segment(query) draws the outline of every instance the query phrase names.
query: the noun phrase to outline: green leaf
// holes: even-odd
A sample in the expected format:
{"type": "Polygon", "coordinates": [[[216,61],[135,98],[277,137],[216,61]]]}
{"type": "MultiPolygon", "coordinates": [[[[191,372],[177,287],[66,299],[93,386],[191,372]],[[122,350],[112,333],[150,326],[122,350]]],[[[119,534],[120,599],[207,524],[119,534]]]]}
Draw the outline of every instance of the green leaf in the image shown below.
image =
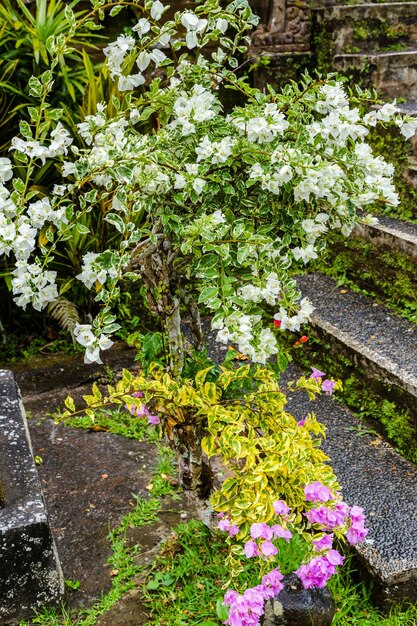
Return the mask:
{"type": "Polygon", "coordinates": [[[77,222],[75,225],[76,229],[77,230],[79,234],[84,235],[89,233],[90,231],[88,227],[82,224],[77,222]]]}
{"type": "Polygon", "coordinates": [[[199,296],[198,301],[199,303],[203,303],[206,302],[211,299],[216,297],[218,294],[218,288],[216,287],[208,287],[204,289],[203,289],[199,296]]]}
{"type": "Polygon", "coordinates": [[[229,611],[227,607],[223,604],[223,598],[218,598],[217,602],[216,603],[216,613],[220,620],[223,622],[228,619],[229,615],[229,611]]]}
{"type": "Polygon", "coordinates": [[[125,232],[125,225],[121,217],[118,215],[114,213],[110,213],[106,215],[105,220],[106,221],[111,224],[122,234],[125,232]]]}
{"type": "Polygon", "coordinates": [[[287,355],[283,352],[279,352],[277,356],[277,364],[280,371],[280,372],[284,372],[286,369],[288,365],[288,360],[287,355]]]}

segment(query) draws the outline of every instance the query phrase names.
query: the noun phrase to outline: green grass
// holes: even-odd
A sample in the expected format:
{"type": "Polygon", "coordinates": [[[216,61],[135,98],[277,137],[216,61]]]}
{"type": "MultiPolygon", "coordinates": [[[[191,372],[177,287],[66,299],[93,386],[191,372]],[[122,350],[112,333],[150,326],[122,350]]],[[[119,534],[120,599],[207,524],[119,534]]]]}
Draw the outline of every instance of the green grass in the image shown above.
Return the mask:
{"type": "Polygon", "coordinates": [[[132,415],[126,408],[120,406],[114,409],[98,410],[95,413],[94,421],[86,415],[82,415],[69,418],[62,419],[59,413],[55,413],[50,416],[58,422],[61,422],[68,426],[75,428],[102,430],[118,435],[143,441],[156,442],[160,440],[161,436],[159,429],[148,425],[146,419],[142,419],[132,415]]]}

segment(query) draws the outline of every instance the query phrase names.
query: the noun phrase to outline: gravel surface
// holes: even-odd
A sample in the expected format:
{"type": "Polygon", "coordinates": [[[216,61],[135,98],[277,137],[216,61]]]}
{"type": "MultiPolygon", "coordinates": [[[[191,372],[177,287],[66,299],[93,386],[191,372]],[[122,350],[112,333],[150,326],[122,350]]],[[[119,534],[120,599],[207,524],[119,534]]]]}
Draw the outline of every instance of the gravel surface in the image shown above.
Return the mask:
{"type": "Polygon", "coordinates": [[[417,326],[402,318],[396,316],[384,306],[376,303],[370,298],[350,292],[342,293],[332,278],[319,274],[310,274],[298,278],[297,283],[304,296],[308,296],[316,308],[313,317],[314,324],[320,326],[322,321],[333,326],[336,331],[343,334],[341,340],[352,340],[355,345],[365,348],[368,357],[377,359],[395,374],[399,379],[403,379],[404,385],[415,388],[414,395],[417,395],[417,326]]]}

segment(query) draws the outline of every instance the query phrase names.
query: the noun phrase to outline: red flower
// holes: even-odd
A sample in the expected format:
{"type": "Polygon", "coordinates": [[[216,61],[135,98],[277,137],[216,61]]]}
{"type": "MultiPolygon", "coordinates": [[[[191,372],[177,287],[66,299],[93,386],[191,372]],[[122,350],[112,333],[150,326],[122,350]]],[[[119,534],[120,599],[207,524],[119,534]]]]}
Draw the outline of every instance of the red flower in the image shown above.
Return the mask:
{"type": "Polygon", "coordinates": [[[280,328],[281,324],[281,320],[274,319],[274,326],[278,328],[280,328]]]}
{"type": "Polygon", "coordinates": [[[302,343],[306,343],[308,340],[309,339],[308,336],[304,335],[300,338],[300,342],[302,343]]]}

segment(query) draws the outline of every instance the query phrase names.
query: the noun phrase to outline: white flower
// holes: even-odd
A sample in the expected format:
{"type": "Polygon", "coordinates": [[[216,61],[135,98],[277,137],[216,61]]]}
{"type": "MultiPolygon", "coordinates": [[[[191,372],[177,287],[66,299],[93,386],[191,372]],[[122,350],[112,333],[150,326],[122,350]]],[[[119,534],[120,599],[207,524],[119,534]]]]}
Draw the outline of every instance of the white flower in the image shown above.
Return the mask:
{"type": "Polygon", "coordinates": [[[190,50],[194,48],[198,45],[198,40],[196,31],[188,31],[186,35],[186,42],[187,46],[190,50]]]}
{"type": "Polygon", "coordinates": [[[179,174],[175,174],[174,181],[174,189],[183,189],[186,185],[187,182],[185,177],[183,175],[179,174]]]}
{"type": "Polygon", "coordinates": [[[217,333],[216,340],[222,343],[226,344],[230,341],[231,337],[229,330],[227,328],[223,328],[217,333]]]}
{"type": "Polygon", "coordinates": [[[166,57],[165,53],[161,50],[154,48],[149,54],[149,55],[151,59],[154,63],[156,67],[159,67],[160,63],[162,63],[166,58],[166,57]]]}
{"type": "Polygon", "coordinates": [[[138,74],[127,76],[120,75],[118,82],[118,89],[121,91],[128,91],[140,86],[145,83],[145,79],[142,74],[138,73],[138,74]]]}
{"type": "Polygon", "coordinates": [[[143,72],[148,66],[151,60],[151,56],[146,50],[142,50],[139,54],[136,60],[136,64],[137,64],[140,71],[143,72]]]}
{"type": "Polygon", "coordinates": [[[202,160],[206,159],[212,156],[214,149],[214,147],[211,142],[207,134],[199,143],[195,150],[197,155],[197,160],[198,162],[202,160]]]}
{"type": "Polygon", "coordinates": [[[407,139],[411,138],[416,133],[417,127],[417,118],[410,118],[406,121],[400,118],[396,120],[396,124],[399,128],[402,135],[407,139]]]}
{"type": "Polygon", "coordinates": [[[220,30],[223,35],[227,30],[229,25],[227,20],[224,18],[219,18],[216,22],[216,29],[220,30]]]}
{"type": "Polygon", "coordinates": [[[377,112],[376,115],[379,120],[387,122],[391,120],[391,119],[395,114],[399,112],[399,108],[396,106],[395,101],[392,103],[387,103],[382,106],[377,112]]]}
{"type": "Polygon", "coordinates": [[[11,161],[10,159],[3,157],[1,158],[0,159],[0,181],[1,183],[6,182],[12,178],[13,174],[12,166],[11,161]]]}
{"type": "Polygon", "coordinates": [[[164,10],[164,6],[159,0],[155,0],[152,5],[150,13],[152,18],[155,20],[159,20],[161,17],[164,10]]]}
{"type": "Polygon", "coordinates": [[[235,140],[230,137],[225,137],[219,142],[215,142],[213,145],[214,153],[212,159],[212,164],[218,164],[225,163],[232,153],[233,148],[235,144],[235,140]]]}
{"type": "Polygon", "coordinates": [[[202,179],[197,177],[198,178],[195,178],[192,184],[192,186],[195,192],[199,195],[201,194],[206,184],[206,181],[202,179]]]}
{"type": "Polygon", "coordinates": [[[96,339],[95,335],[92,331],[92,325],[84,325],[76,324],[73,332],[76,339],[79,344],[85,347],[90,346],[95,343],[96,339]]]}
{"type": "Polygon", "coordinates": [[[138,22],[132,29],[133,31],[137,32],[138,36],[141,37],[145,34],[149,32],[151,25],[149,21],[145,18],[141,18],[138,22]]]}
{"type": "Polygon", "coordinates": [[[196,30],[200,20],[199,19],[197,15],[196,15],[191,11],[187,11],[182,14],[181,19],[181,24],[185,27],[187,31],[192,31],[196,30]]]}

